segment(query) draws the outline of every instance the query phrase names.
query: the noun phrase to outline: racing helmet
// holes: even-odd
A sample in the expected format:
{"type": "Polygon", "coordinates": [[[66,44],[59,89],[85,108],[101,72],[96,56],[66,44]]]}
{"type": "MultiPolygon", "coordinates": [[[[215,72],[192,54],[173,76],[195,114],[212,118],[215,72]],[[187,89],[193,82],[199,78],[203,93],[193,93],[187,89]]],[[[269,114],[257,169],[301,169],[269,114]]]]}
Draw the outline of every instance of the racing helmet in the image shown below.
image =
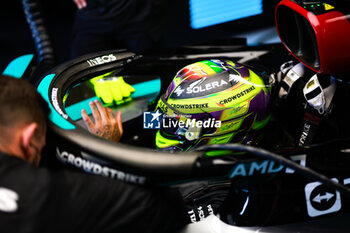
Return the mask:
{"type": "Polygon", "coordinates": [[[157,132],[155,142],[158,149],[182,151],[186,151],[196,147],[212,144],[237,143],[249,143],[253,141],[255,133],[264,126],[266,125],[270,117],[269,110],[270,86],[266,83],[267,81],[245,66],[228,60],[205,60],[188,65],[181,69],[176,75],[164,94],[160,97],[155,111],[162,115],[162,127],[157,132]]]}
{"type": "Polygon", "coordinates": [[[309,68],[318,73],[333,74],[340,74],[349,73],[350,55],[350,0],[325,0],[321,1],[309,0],[283,0],[276,6],[275,17],[276,25],[279,36],[283,44],[291,54],[309,68]]]}

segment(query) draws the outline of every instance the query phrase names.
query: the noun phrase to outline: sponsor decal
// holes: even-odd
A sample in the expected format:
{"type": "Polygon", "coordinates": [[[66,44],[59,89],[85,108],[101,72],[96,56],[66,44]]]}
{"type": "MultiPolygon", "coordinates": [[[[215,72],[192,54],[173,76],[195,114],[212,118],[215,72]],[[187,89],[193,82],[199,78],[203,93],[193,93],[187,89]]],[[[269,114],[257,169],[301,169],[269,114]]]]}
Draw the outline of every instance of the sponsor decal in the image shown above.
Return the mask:
{"type": "MultiPolygon", "coordinates": [[[[285,169],[285,173],[289,173],[291,174],[295,172],[294,170],[287,167],[283,165],[270,160],[265,160],[263,161],[256,161],[249,163],[244,163],[238,164],[233,168],[231,173],[230,178],[233,178],[237,176],[251,176],[255,174],[270,174],[279,172],[285,169]]],[[[307,155],[298,155],[294,156],[290,156],[292,160],[298,162],[300,165],[305,166],[306,156],[307,155]]]]}
{"type": "Polygon", "coordinates": [[[107,63],[112,62],[117,60],[117,58],[112,54],[108,54],[110,55],[107,55],[90,59],[86,61],[89,65],[90,67],[98,65],[107,63]]]}
{"type": "Polygon", "coordinates": [[[185,90],[186,89],[182,89],[181,86],[179,86],[175,89],[174,93],[178,96],[181,96],[182,94],[185,90]]]}
{"type": "Polygon", "coordinates": [[[68,115],[63,112],[58,103],[57,96],[58,88],[52,88],[51,99],[54,107],[59,114],[66,119],[68,119],[68,115]]]}
{"type": "Polygon", "coordinates": [[[5,212],[10,212],[8,213],[16,212],[18,209],[18,204],[19,196],[15,191],[2,187],[0,187],[0,211],[5,212]]]}
{"type": "MultiPolygon", "coordinates": [[[[305,167],[306,165],[306,154],[302,154],[304,155],[299,155],[291,156],[291,160],[292,160],[300,164],[300,165],[305,167]]],[[[285,172],[291,174],[292,174],[296,171],[295,170],[287,167],[285,172]]]]}
{"type": "Polygon", "coordinates": [[[231,87],[236,85],[238,82],[236,76],[238,75],[229,75],[228,73],[224,73],[222,74],[218,74],[218,78],[209,77],[211,78],[205,77],[200,79],[189,83],[185,82],[181,83],[174,91],[173,94],[174,92],[173,98],[179,98],[177,99],[186,98],[197,97],[214,93],[225,90],[231,87]],[[215,81],[212,80],[215,79],[215,81]]]}
{"type": "Polygon", "coordinates": [[[305,144],[305,140],[306,141],[310,131],[311,125],[306,122],[305,123],[303,127],[303,130],[301,136],[299,140],[299,146],[301,146],[305,144]]]}
{"type": "MultiPolygon", "coordinates": [[[[229,119],[233,116],[237,118],[242,116],[245,115],[246,115],[247,118],[250,114],[247,114],[249,110],[249,108],[250,102],[249,102],[243,101],[245,102],[242,102],[237,105],[238,104],[233,104],[233,106],[229,108],[227,108],[222,112],[221,119],[229,119]]],[[[222,106],[218,104],[219,106],[224,107],[226,106],[224,105],[222,105],[222,106]]],[[[245,118],[240,118],[243,119],[245,118]]]]}
{"type": "Polygon", "coordinates": [[[59,147],[56,147],[56,155],[61,162],[72,165],[73,166],[82,169],[87,172],[92,174],[101,175],[106,177],[123,181],[128,182],[139,184],[145,184],[146,180],[146,177],[141,176],[133,174],[123,172],[107,166],[99,164],[95,162],[90,161],[83,158],[75,155],[66,151],[59,151],[59,147]]]}
{"type": "Polygon", "coordinates": [[[299,146],[301,146],[309,144],[311,139],[314,137],[317,127],[318,126],[320,122],[320,118],[309,113],[306,113],[304,117],[304,121],[302,131],[299,140],[299,146]]]}
{"type": "Polygon", "coordinates": [[[244,108],[248,108],[246,106],[246,104],[241,105],[243,106],[239,106],[231,109],[230,112],[231,115],[235,115],[239,112],[244,108]]]}
{"type": "Polygon", "coordinates": [[[222,124],[222,127],[221,127],[219,132],[222,132],[230,130],[235,130],[239,128],[240,124],[239,123],[243,120],[239,119],[238,120],[232,121],[228,123],[222,124]]]}
{"type": "Polygon", "coordinates": [[[241,92],[234,95],[226,99],[220,101],[219,104],[224,105],[233,101],[242,97],[252,91],[255,90],[255,86],[251,86],[251,87],[246,89],[243,91],[241,91],[241,92]]]}
{"type": "Polygon", "coordinates": [[[158,103],[158,107],[161,108],[159,109],[165,113],[169,112],[168,111],[168,106],[167,105],[162,102],[164,101],[159,101],[158,103]]]}
{"type": "Polygon", "coordinates": [[[267,160],[263,160],[265,161],[259,161],[248,163],[244,163],[238,164],[233,168],[231,173],[230,178],[233,178],[237,176],[251,176],[255,174],[262,174],[260,175],[266,174],[270,174],[279,172],[283,170],[285,166],[281,164],[276,163],[273,161],[267,160]]]}
{"type": "MultiPolygon", "coordinates": [[[[323,184],[319,182],[313,182],[305,185],[305,193],[307,208],[308,215],[311,217],[316,217],[318,216],[336,212],[340,210],[342,205],[339,191],[334,190],[323,184]]],[[[340,182],[335,178],[331,179],[336,182],[340,182]]]]}
{"type": "Polygon", "coordinates": [[[197,222],[195,212],[193,210],[189,210],[191,211],[188,211],[188,214],[192,223],[193,223],[197,222]]]}
{"type": "Polygon", "coordinates": [[[205,104],[171,104],[171,106],[177,109],[199,109],[208,108],[208,103],[203,103],[205,104]]]}
{"type": "Polygon", "coordinates": [[[228,84],[229,83],[224,80],[216,81],[208,83],[205,83],[206,77],[193,83],[186,89],[186,94],[198,93],[202,92],[206,92],[209,90],[221,87],[222,86],[227,86],[228,84]]]}
{"type": "Polygon", "coordinates": [[[203,206],[201,205],[196,208],[196,210],[192,209],[188,211],[188,214],[192,223],[194,223],[203,220],[206,216],[215,214],[214,213],[214,211],[211,205],[212,204],[207,204],[209,205],[203,206]],[[197,216],[198,214],[198,220],[197,218],[196,214],[197,216]]]}

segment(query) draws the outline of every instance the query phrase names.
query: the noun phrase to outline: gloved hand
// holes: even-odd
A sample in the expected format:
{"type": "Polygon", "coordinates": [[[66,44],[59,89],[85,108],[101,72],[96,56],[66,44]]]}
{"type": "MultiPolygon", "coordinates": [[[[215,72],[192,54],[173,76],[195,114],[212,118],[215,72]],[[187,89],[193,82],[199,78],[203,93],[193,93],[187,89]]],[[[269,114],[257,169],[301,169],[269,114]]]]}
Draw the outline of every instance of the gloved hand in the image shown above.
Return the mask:
{"type": "Polygon", "coordinates": [[[93,84],[96,96],[100,98],[103,102],[105,106],[111,106],[115,104],[118,105],[132,100],[131,95],[135,90],[131,85],[125,82],[122,76],[111,76],[111,73],[107,73],[107,74],[96,77],[89,81],[93,84]]]}

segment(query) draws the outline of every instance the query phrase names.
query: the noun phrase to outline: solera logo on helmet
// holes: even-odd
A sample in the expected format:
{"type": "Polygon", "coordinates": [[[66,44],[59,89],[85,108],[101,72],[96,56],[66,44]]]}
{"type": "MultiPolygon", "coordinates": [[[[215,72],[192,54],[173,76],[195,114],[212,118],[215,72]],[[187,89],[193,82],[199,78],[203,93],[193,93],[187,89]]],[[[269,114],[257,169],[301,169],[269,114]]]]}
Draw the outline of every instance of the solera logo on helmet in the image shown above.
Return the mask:
{"type": "Polygon", "coordinates": [[[197,95],[202,93],[206,93],[208,94],[224,90],[228,88],[237,84],[238,82],[236,79],[235,75],[226,75],[228,76],[221,77],[214,81],[211,80],[213,79],[207,79],[207,77],[205,77],[199,80],[193,82],[187,85],[188,84],[179,85],[174,91],[174,92],[178,98],[184,94],[184,96],[188,96],[197,95]]]}
{"type": "Polygon", "coordinates": [[[186,89],[186,93],[189,94],[195,93],[206,92],[206,91],[220,87],[224,85],[228,85],[228,82],[224,81],[226,80],[221,80],[215,81],[208,83],[204,83],[206,77],[193,83],[186,89]]]}

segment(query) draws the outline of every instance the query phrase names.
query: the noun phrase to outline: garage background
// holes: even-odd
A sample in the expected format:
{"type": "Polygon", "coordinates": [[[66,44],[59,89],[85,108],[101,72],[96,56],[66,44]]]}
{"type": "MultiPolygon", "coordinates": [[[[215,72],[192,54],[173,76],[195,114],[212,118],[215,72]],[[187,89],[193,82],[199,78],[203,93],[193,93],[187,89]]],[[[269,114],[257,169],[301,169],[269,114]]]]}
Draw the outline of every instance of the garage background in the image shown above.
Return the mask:
{"type": "MultiPolygon", "coordinates": [[[[167,49],[185,45],[202,44],[230,44],[242,38],[250,45],[258,45],[266,43],[276,43],[278,40],[274,26],[274,7],[280,0],[255,0],[249,1],[243,0],[176,0],[178,1],[165,0],[166,10],[166,28],[163,47],[167,49]],[[221,20],[216,17],[211,18],[206,22],[207,26],[200,25],[193,23],[199,12],[206,13],[199,16],[205,18],[218,15],[224,17],[221,20]],[[261,9],[261,12],[246,13],[254,15],[242,18],[237,14],[250,7],[257,9],[261,9]],[[250,6],[245,6],[244,2],[250,2],[250,6]],[[215,7],[210,7],[215,3],[216,11],[212,11],[215,7]]],[[[22,9],[21,1],[7,1],[3,3],[0,12],[0,70],[3,71],[7,64],[15,58],[22,55],[30,53],[34,53],[34,43],[22,9]]],[[[70,46],[72,25],[76,8],[72,0],[65,0],[61,1],[42,1],[43,9],[52,38],[57,51],[59,63],[69,60],[69,52],[70,46]]]]}

